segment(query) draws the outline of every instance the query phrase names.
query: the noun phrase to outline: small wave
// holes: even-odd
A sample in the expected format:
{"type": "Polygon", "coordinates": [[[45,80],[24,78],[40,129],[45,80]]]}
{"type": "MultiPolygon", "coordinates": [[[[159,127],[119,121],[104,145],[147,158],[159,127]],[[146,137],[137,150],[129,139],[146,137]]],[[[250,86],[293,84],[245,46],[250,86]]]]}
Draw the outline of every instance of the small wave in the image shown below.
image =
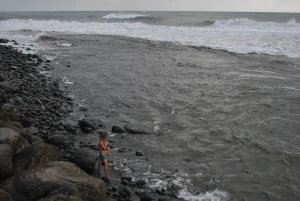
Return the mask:
{"type": "Polygon", "coordinates": [[[52,36],[45,35],[41,35],[40,37],[39,35],[39,40],[44,41],[53,41],[57,40],[57,38],[52,36]]]}
{"type": "Polygon", "coordinates": [[[70,43],[57,43],[57,45],[65,47],[71,47],[73,45],[70,43]]]}
{"type": "Polygon", "coordinates": [[[133,13],[131,14],[127,13],[129,14],[124,14],[120,13],[118,14],[112,13],[107,15],[106,15],[101,18],[106,19],[133,19],[137,18],[148,17],[145,15],[139,14],[135,14],[133,13]]]}

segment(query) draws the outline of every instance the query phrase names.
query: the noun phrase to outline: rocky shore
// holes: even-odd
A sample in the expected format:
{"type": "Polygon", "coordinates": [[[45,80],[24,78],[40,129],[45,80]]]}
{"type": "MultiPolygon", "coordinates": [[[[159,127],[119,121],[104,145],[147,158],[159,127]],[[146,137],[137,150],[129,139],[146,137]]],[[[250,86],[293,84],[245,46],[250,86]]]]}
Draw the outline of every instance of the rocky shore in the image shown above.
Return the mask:
{"type": "MultiPolygon", "coordinates": [[[[178,191],[176,186],[165,189],[149,189],[145,180],[133,181],[133,177],[127,176],[119,177],[119,184],[113,184],[93,176],[96,171],[97,155],[92,150],[96,147],[77,145],[73,136],[84,133],[99,132],[105,131],[104,123],[100,120],[88,119],[81,119],[75,124],[65,119],[72,111],[73,102],[66,91],[60,88],[60,81],[40,72],[51,70],[51,62],[43,59],[36,55],[24,54],[9,46],[5,46],[9,41],[4,39],[0,39],[0,201],[21,201],[30,200],[50,201],[54,200],[91,201],[117,200],[122,201],[132,200],[151,201],[185,200],[177,197],[178,191]]],[[[111,132],[119,134],[127,133],[138,134],[152,134],[139,128],[112,126],[111,132]]],[[[138,151],[136,155],[142,156],[144,152],[138,151]]],[[[16,41],[10,41],[16,45],[16,41]]]]}

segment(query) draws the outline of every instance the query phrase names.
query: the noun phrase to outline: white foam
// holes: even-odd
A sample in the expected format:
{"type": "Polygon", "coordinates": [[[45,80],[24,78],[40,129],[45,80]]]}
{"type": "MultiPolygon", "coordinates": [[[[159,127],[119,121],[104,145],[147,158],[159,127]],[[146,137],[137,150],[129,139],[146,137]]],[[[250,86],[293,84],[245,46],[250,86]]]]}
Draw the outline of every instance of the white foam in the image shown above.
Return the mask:
{"type": "Polygon", "coordinates": [[[177,43],[187,45],[202,47],[207,47],[215,49],[244,54],[251,53],[275,55],[284,55],[293,58],[300,58],[300,24],[295,22],[280,23],[270,22],[257,22],[252,20],[244,19],[227,20],[217,21],[211,26],[205,27],[182,27],[149,25],[141,23],[117,23],[79,22],[69,22],[54,20],[44,21],[11,19],[0,21],[0,37],[2,32],[21,30],[28,29],[35,31],[48,32],[56,32],[72,34],[94,34],[115,35],[139,38],[157,41],[164,41],[177,43]]]}
{"type": "Polygon", "coordinates": [[[64,83],[67,84],[73,85],[73,81],[72,83],[67,77],[64,77],[63,80],[64,83]]]}
{"type": "Polygon", "coordinates": [[[73,45],[70,43],[65,43],[59,44],[58,42],[58,45],[66,47],[71,47],[73,45]]]}
{"type": "Polygon", "coordinates": [[[126,13],[128,14],[120,13],[113,13],[106,15],[103,17],[101,18],[106,19],[133,19],[139,17],[146,17],[146,15],[137,14],[133,13],[126,13]]]}
{"type": "Polygon", "coordinates": [[[217,190],[211,191],[212,192],[207,192],[203,194],[201,193],[197,195],[194,195],[184,190],[183,190],[179,193],[179,197],[181,197],[187,200],[188,201],[228,201],[228,196],[225,192],[217,190]]]}

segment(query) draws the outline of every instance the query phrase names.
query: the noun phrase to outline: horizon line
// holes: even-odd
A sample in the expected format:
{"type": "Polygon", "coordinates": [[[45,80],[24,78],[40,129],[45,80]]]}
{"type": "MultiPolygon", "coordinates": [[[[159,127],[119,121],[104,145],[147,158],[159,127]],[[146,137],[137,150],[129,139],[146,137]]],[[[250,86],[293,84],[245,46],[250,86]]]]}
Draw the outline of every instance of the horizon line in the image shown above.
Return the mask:
{"type": "Polygon", "coordinates": [[[288,11],[223,11],[205,10],[27,10],[25,11],[19,10],[1,11],[0,9],[0,12],[42,12],[220,12],[229,13],[227,12],[238,13],[285,13],[300,14],[300,12],[288,11]]]}

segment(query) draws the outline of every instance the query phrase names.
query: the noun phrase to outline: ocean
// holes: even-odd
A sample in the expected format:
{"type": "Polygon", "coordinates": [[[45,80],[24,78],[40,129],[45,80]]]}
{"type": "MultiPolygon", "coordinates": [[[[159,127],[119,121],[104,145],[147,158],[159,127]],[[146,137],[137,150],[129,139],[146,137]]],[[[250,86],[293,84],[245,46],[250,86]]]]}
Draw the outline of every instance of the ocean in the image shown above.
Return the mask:
{"type": "MultiPolygon", "coordinates": [[[[170,12],[110,12],[38,12],[0,13],[0,37],[15,40],[20,44],[9,44],[26,53],[36,53],[50,60],[53,70],[40,72],[64,81],[64,86],[74,100],[74,111],[70,116],[70,120],[75,121],[84,116],[100,119],[106,123],[108,129],[113,125],[134,124],[152,129],[155,135],[111,135],[115,148],[110,160],[111,170],[119,174],[128,174],[137,179],[146,179],[150,188],[166,188],[175,184],[180,190],[180,196],[190,201],[221,201],[236,200],[259,201],[294,201],[300,199],[300,14],[290,13],[170,12]],[[132,152],[122,153],[118,151],[121,147],[145,151],[146,157],[138,158],[134,157],[132,152]],[[89,109],[83,112],[81,108],[89,109]]],[[[85,135],[79,134],[74,136],[78,142],[83,141],[97,144],[98,134],[85,135]]]]}

